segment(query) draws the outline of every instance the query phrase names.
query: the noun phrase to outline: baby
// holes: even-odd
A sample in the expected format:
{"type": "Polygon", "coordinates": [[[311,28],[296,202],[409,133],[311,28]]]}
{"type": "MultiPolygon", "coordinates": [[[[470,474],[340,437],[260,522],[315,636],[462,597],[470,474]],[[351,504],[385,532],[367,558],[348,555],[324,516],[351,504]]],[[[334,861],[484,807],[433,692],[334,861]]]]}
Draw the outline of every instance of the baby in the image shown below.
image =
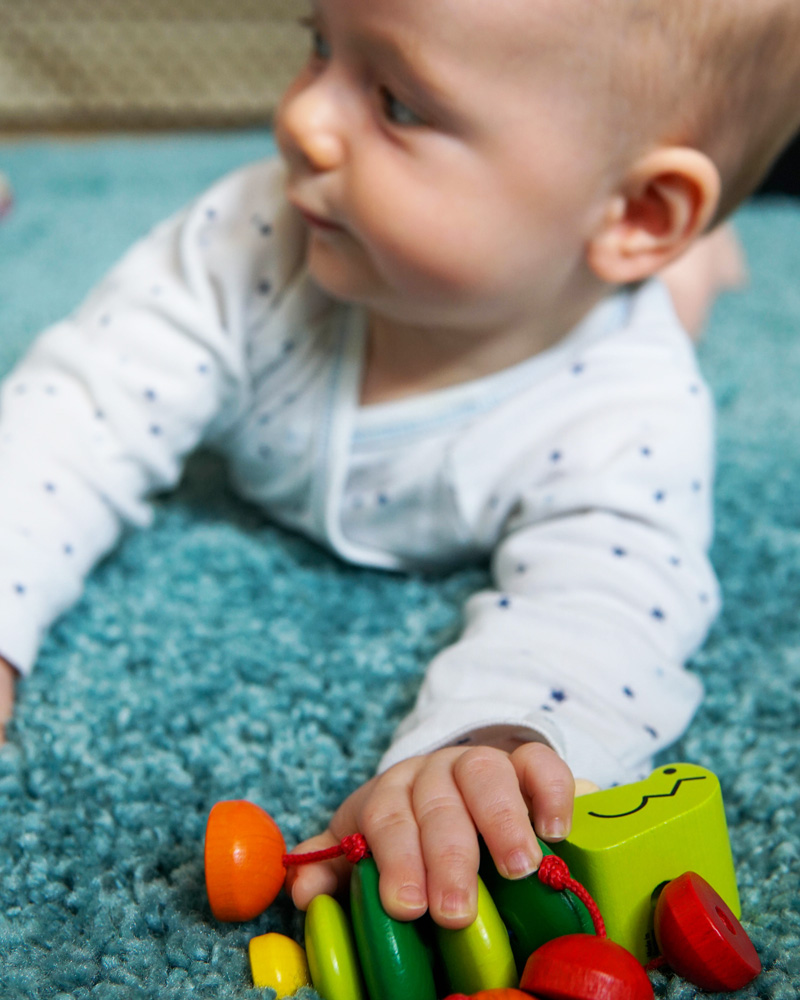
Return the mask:
{"type": "MultiPolygon", "coordinates": [[[[177,483],[185,456],[202,444],[225,454],[237,489],[276,520],[362,565],[394,570],[445,568],[490,556],[496,588],[470,598],[463,637],[432,661],[418,699],[372,779],[345,800],[325,832],[298,849],[318,849],[357,829],[366,835],[380,870],[382,903],[400,920],[429,912],[442,926],[464,927],[475,915],[479,833],[502,873],[517,878],[536,869],[541,856],[534,834],[555,841],[569,832],[576,775],[602,785],[638,778],[687,725],[701,697],[700,684],[682,666],[703,639],[719,603],[711,565],[712,403],[659,274],[744,199],[800,123],[800,4],[788,0],[315,0],[310,59],[282,101],[275,129],[283,160],[252,165],[226,179],[135,247],[74,315],[45,333],[4,383],[1,404],[0,718],[9,716],[14,672],[30,670],[46,627],[79,596],[85,575],[128,526],[148,523],[147,496],[177,483]]],[[[292,898],[301,907],[346,879],[346,867],[331,863],[290,872],[292,898]]]]}

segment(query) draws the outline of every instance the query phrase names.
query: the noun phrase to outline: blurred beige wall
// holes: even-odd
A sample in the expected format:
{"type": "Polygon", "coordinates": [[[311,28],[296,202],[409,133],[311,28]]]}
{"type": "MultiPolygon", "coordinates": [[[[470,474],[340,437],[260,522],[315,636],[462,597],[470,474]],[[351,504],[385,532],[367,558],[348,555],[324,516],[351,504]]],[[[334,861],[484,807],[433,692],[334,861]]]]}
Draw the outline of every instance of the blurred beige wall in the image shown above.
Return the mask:
{"type": "Polygon", "coordinates": [[[196,127],[259,124],[269,121],[278,97],[303,58],[308,42],[297,20],[308,10],[306,0],[0,0],[0,129],[196,127]]]}

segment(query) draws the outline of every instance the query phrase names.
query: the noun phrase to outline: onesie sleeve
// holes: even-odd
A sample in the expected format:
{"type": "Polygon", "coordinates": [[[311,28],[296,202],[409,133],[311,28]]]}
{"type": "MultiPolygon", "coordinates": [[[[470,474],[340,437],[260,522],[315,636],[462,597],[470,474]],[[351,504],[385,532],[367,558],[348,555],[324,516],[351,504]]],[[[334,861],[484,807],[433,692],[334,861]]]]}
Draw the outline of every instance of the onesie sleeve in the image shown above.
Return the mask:
{"type": "MultiPolygon", "coordinates": [[[[683,665],[704,639],[719,606],[718,586],[707,555],[711,537],[713,418],[709,393],[691,364],[647,364],[634,378],[615,378],[616,360],[605,366],[598,360],[595,382],[589,381],[571,420],[561,416],[556,392],[546,433],[516,459],[483,501],[477,519],[490,517],[491,507],[506,504],[492,563],[495,588],[474,595],[467,603],[463,636],[432,661],[413,712],[402,724],[380,767],[446,745],[490,742],[510,750],[529,739],[548,743],[566,760],[575,775],[605,786],[645,777],[654,754],[671,744],[685,730],[701,699],[702,685],[683,665]]],[[[490,428],[484,446],[497,439],[497,426],[490,428]]],[[[571,373],[575,377],[591,374],[588,365],[571,373]]],[[[472,440],[473,465],[480,446],[472,440]]]]}
{"type": "Polygon", "coordinates": [[[87,573],[114,544],[125,526],[145,526],[151,519],[148,497],[177,484],[186,455],[234,421],[247,390],[244,374],[245,333],[255,310],[268,311],[270,298],[280,290],[274,261],[276,235],[273,215],[281,182],[275,168],[265,163],[232,175],[137,244],[71,317],[45,331],[1,385],[0,400],[0,653],[24,673],[30,670],[47,627],[80,596],[87,573]]]}

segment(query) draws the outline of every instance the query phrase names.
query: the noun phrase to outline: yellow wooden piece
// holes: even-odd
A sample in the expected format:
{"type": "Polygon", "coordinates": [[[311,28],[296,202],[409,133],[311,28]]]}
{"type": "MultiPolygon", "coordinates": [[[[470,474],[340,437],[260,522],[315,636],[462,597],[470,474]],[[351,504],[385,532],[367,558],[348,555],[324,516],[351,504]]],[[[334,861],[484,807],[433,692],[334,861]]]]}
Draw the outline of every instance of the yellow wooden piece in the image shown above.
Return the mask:
{"type": "Polygon", "coordinates": [[[249,953],[253,982],[256,987],[268,987],[275,990],[277,999],[293,996],[301,987],[311,985],[311,980],[304,950],[299,944],[289,937],[276,933],[270,933],[252,938],[249,943],[249,953]]]}
{"type": "Polygon", "coordinates": [[[551,846],[567,863],[574,878],[583,883],[595,899],[604,918],[609,936],[643,962],[659,953],[652,932],[652,894],[657,887],[689,870],[698,873],[715,888],[738,918],[741,912],[719,781],[713,773],[696,765],[681,763],[661,766],[644,781],[584,795],[575,801],[572,831],[567,841],[551,846]]]}

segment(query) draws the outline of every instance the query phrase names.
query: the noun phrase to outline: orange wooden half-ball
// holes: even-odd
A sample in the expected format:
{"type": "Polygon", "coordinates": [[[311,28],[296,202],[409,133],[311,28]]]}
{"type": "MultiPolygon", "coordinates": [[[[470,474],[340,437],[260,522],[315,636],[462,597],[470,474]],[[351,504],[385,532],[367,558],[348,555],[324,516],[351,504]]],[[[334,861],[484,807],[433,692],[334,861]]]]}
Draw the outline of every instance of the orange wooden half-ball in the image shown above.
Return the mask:
{"type": "Polygon", "coordinates": [[[273,902],[284,883],[285,873],[283,862],[286,846],[278,826],[265,810],[247,800],[229,800],[216,803],[209,814],[205,838],[205,871],[207,892],[212,912],[217,919],[223,921],[246,921],[260,914],[273,902]]]}

